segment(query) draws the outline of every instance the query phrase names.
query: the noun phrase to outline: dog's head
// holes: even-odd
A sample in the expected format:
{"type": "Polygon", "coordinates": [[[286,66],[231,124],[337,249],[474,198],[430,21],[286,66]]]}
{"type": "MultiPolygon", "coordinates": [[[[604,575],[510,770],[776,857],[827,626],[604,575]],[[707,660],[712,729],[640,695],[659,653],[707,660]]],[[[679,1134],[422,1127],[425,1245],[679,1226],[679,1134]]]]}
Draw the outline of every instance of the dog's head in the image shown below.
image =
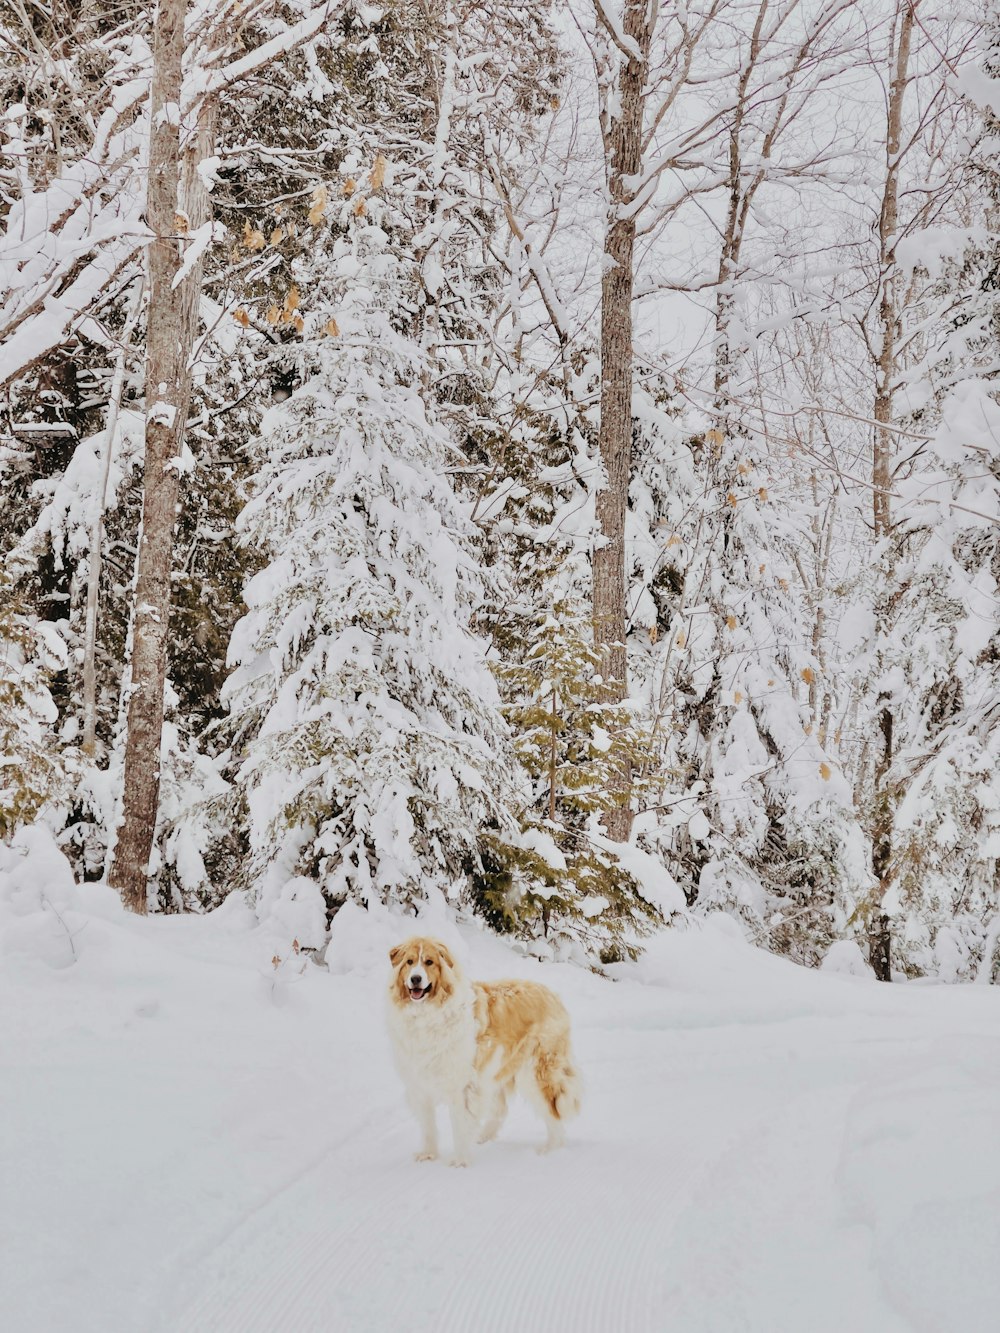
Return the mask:
{"type": "Polygon", "coordinates": [[[458,969],[448,948],[439,941],[429,937],[414,937],[392,948],[389,955],[394,972],[391,994],[395,1002],[402,1007],[420,1004],[441,1004],[453,993],[458,974],[458,969]]]}

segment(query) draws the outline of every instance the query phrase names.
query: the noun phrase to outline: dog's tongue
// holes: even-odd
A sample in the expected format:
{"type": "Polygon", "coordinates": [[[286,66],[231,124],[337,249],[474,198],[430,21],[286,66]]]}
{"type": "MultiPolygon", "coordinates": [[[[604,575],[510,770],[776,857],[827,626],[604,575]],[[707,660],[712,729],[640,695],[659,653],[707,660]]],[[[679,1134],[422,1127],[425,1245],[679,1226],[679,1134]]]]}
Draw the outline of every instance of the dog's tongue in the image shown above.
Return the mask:
{"type": "Polygon", "coordinates": [[[409,988],[409,994],[412,1001],[419,1001],[423,1000],[429,988],[424,989],[418,988],[409,988]]]}

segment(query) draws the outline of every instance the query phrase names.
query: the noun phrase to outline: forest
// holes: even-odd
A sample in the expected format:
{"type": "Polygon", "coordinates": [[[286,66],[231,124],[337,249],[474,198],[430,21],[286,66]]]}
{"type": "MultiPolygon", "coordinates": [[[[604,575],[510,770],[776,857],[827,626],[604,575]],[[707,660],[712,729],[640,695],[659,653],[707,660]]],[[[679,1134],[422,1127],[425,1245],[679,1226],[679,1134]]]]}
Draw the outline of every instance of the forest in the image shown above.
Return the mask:
{"type": "Polygon", "coordinates": [[[893,979],[1000,980],[1000,10],[993,0],[166,0],[8,0],[0,9],[0,843],[48,830],[81,883],[107,881],[135,913],[207,913],[240,892],[299,949],[321,949],[342,907],[441,900],[540,957],[605,967],[639,955],[655,933],[684,919],[726,912],[757,945],[800,963],[893,979]]]}

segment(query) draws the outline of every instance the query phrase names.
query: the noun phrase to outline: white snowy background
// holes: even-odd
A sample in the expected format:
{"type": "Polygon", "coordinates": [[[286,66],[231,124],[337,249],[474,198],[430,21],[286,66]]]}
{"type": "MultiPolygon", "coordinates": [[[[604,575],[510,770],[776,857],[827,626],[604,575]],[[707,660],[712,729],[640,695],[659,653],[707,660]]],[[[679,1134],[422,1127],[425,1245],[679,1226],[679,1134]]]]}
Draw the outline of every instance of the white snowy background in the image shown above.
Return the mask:
{"type": "Polygon", "coordinates": [[[991,1333],[1000,1311],[1000,1007],[994,986],[886,985],[852,974],[849,951],[834,953],[839,970],[808,971],[748,946],[732,919],[718,916],[658,935],[639,964],[612,966],[606,979],[572,965],[539,965],[431,903],[418,921],[350,904],[336,917],[324,967],[295,954],[276,925],[262,926],[236,894],[209,917],[129,918],[106,887],[77,886],[48,836],[36,828],[0,854],[0,1060],[2,1064],[0,1267],[4,1328],[14,1333],[253,1333],[564,1330],[707,1333],[991,1333]],[[528,975],[556,988],[569,1006],[587,1095],[564,1152],[536,1157],[542,1129],[522,1105],[467,1172],[412,1161],[417,1135],[392,1068],[384,1027],[388,946],[415,926],[446,935],[474,976],[528,975]]]}

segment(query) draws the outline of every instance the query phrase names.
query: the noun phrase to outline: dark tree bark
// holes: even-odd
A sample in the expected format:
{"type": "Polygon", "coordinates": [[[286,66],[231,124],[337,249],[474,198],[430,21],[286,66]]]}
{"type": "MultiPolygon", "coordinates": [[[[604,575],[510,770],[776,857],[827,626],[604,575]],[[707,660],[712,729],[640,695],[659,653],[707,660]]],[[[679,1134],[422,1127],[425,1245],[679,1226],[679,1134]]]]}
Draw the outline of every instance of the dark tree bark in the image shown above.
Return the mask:
{"type": "MultiPolygon", "coordinates": [[[[648,0],[625,0],[622,28],[628,49],[621,49],[617,35],[608,28],[608,48],[617,64],[617,114],[612,116],[606,103],[601,112],[609,202],[604,248],[601,309],[601,385],[599,446],[607,483],[597,496],[596,509],[600,538],[593,556],[593,608],[595,644],[602,650],[604,676],[617,700],[625,699],[627,693],[625,528],[632,448],[633,303],[636,192],[642,165],[643,117],[649,52],[658,8],[648,0]]],[[[604,823],[610,838],[626,842],[633,818],[626,802],[631,776],[626,766],[615,776],[621,805],[605,814],[604,823]]],[[[602,7],[598,4],[599,21],[604,22],[602,7]]]]}
{"type": "Polygon", "coordinates": [[[147,877],[158,808],[165,677],[167,662],[174,529],[179,505],[179,463],[191,396],[191,366],[203,270],[199,262],[178,282],[189,233],[208,220],[208,197],[196,170],[212,137],[213,109],[204,102],[195,127],[184,132],[181,122],[184,29],[188,0],[160,0],[155,16],[147,220],[154,237],[149,247],[144,495],[137,570],[125,760],[123,813],[109,879],[129,909],[143,914],[147,909],[147,877]]]}

